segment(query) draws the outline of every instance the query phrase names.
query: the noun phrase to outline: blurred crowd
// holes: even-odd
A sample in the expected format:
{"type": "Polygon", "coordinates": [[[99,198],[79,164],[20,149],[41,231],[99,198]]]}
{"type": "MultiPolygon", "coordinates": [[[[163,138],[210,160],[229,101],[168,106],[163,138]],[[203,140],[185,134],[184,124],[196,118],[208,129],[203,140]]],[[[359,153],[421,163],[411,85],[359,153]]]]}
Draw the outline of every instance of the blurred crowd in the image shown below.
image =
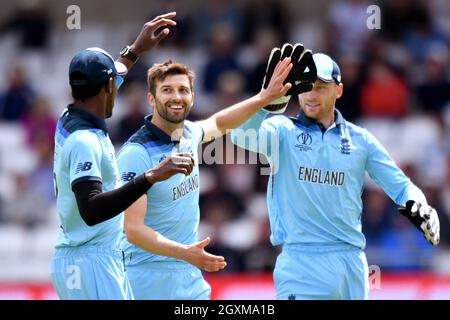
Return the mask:
{"type": "MultiPolygon", "coordinates": [[[[188,64],[196,73],[194,88],[196,99],[189,120],[202,119],[259,91],[270,50],[287,42],[300,42],[315,52],[324,52],[335,58],[342,70],[344,93],[336,105],[346,119],[369,129],[381,142],[404,171],[425,193],[429,202],[438,212],[441,223],[441,243],[437,248],[431,247],[409,221],[398,213],[396,205],[368,178],[363,195],[364,209],[362,216],[363,231],[367,240],[367,254],[369,262],[387,270],[429,270],[437,272],[450,272],[450,22],[450,2],[443,0],[420,1],[410,0],[371,1],[361,0],[329,1],[319,13],[306,19],[297,19],[289,10],[290,1],[265,0],[245,1],[243,5],[236,1],[214,0],[191,5],[185,1],[155,1],[140,23],[132,20],[133,30],[122,30],[122,41],[107,41],[116,35],[105,25],[97,45],[87,26],[76,32],[77,40],[68,48],[70,40],[62,41],[66,55],[59,54],[58,39],[72,36],[71,31],[53,27],[45,6],[28,7],[17,11],[0,24],[0,48],[9,48],[11,57],[21,51],[21,58],[1,61],[3,79],[0,84],[0,226],[19,226],[25,230],[38,230],[56,217],[53,187],[53,133],[58,116],[71,101],[66,67],[75,52],[88,46],[101,45],[115,55],[145,19],[176,9],[178,25],[156,50],[139,60],[120,91],[113,118],[107,122],[117,151],[133,132],[142,125],[143,117],[151,111],[146,101],[146,70],[153,64],[170,58],[188,64]],[[366,24],[369,14],[366,9],[373,4],[379,5],[381,16],[381,29],[369,29],[366,24]]],[[[267,166],[263,158],[258,164],[201,164],[201,213],[200,236],[211,236],[210,252],[226,256],[229,265],[224,272],[245,271],[268,271],[272,269],[279,249],[271,246],[269,240],[270,230],[265,200],[267,176],[260,174],[261,168],[267,166]]],[[[216,158],[223,158],[235,150],[226,137],[215,151],[216,158]]],[[[298,112],[298,102],[293,98],[286,113],[295,116],[298,112]]],[[[298,4],[309,6],[308,0],[298,4]]]]}

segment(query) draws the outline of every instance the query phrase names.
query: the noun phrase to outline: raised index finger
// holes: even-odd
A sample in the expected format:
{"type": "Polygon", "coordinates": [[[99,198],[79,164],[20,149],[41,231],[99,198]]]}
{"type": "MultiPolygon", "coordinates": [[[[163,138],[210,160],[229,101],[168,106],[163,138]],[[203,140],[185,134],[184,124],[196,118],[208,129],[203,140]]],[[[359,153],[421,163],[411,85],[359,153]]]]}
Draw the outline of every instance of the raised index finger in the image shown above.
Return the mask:
{"type": "Polygon", "coordinates": [[[177,24],[174,20],[163,18],[164,19],[155,20],[157,21],[152,21],[153,26],[158,28],[162,26],[171,25],[173,26],[177,24]]]}
{"type": "Polygon", "coordinates": [[[170,13],[163,14],[156,17],[151,21],[155,21],[163,18],[169,18],[169,19],[174,17],[176,16],[176,12],[168,12],[170,13]]]}

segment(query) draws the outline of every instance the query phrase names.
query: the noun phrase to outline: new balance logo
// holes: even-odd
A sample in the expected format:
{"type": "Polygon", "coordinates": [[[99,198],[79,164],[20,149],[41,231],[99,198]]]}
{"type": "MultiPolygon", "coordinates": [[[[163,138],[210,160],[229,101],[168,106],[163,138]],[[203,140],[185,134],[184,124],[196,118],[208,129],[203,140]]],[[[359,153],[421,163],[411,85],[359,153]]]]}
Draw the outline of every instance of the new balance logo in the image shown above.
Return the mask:
{"type": "Polygon", "coordinates": [[[123,172],[121,176],[121,180],[125,182],[128,182],[132,180],[136,175],[136,173],[134,172],[123,172]]]}
{"type": "Polygon", "coordinates": [[[81,171],[86,171],[90,170],[92,166],[92,162],[85,162],[83,163],[78,163],[78,165],[77,165],[75,174],[77,174],[81,171]]]}

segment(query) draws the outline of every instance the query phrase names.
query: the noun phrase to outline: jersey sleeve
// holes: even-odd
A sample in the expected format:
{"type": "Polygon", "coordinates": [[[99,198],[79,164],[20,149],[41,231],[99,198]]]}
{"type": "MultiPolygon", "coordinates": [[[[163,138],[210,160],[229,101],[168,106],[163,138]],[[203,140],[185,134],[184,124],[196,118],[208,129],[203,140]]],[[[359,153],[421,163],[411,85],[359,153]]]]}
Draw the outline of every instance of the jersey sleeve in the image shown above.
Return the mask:
{"type": "Polygon", "coordinates": [[[141,145],[136,143],[128,143],[123,146],[119,153],[117,158],[119,171],[121,179],[122,184],[123,184],[128,182],[152,168],[148,153],[145,148],[141,145]]]}
{"type": "Polygon", "coordinates": [[[271,158],[280,140],[280,136],[282,133],[281,116],[276,116],[266,119],[267,111],[261,110],[239,127],[231,131],[231,141],[236,145],[247,150],[263,154],[268,157],[271,158]]]}
{"type": "Polygon", "coordinates": [[[192,139],[193,139],[195,144],[198,145],[202,143],[204,136],[204,129],[198,123],[194,122],[189,122],[191,131],[192,131],[192,139]]]}
{"type": "Polygon", "coordinates": [[[370,133],[366,131],[366,138],[368,151],[368,155],[366,169],[370,176],[386,193],[397,205],[405,205],[406,201],[410,200],[414,200],[423,204],[427,203],[426,199],[423,193],[404,173],[395,163],[386,150],[376,138],[370,133]]]}
{"type": "Polygon", "coordinates": [[[98,137],[93,133],[87,130],[81,130],[72,134],[69,141],[66,142],[66,159],[68,164],[70,181],[72,187],[77,183],[85,181],[95,181],[102,182],[101,171],[102,147],[98,137]]]}

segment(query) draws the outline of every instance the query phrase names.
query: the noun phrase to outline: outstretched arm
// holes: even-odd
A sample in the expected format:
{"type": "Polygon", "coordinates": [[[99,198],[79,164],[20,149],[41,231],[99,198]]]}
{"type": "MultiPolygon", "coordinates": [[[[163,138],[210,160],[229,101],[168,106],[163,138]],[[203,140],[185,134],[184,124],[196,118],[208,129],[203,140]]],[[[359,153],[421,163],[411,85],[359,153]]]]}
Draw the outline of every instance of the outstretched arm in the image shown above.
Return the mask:
{"type": "Polygon", "coordinates": [[[421,190],[414,184],[410,180],[396,164],[391,158],[385,149],[374,136],[367,132],[368,154],[366,169],[373,180],[380,185],[393,201],[402,207],[399,208],[400,213],[409,219],[423,234],[426,239],[433,245],[437,245],[440,240],[440,227],[438,215],[435,209],[428,205],[425,196],[421,190]]]}
{"type": "Polygon", "coordinates": [[[167,256],[186,261],[201,269],[211,272],[218,271],[226,267],[225,257],[213,255],[207,252],[203,249],[209,244],[209,237],[199,242],[189,245],[185,245],[168,239],[151,228],[144,224],[144,219],[147,208],[147,196],[144,195],[126,210],[125,221],[125,229],[127,238],[129,242],[145,250],[158,255],[167,256]]]}
{"type": "Polygon", "coordinates": [[[284,82],[292,68],[290,58],[287,58],[279,61],[275,68],[273,75],[267,87],[262,89],[258,94],[250,98],[216,113],[209,118],[197,123],[204,129],[204,137],[203,142],[208,142],[227,133],[227,131],[235,128],[241,125],[251,117],[259,110],[267,105],[272,101],[285,95],[292,85],[289,83],[284,84],[284,82]]]}

